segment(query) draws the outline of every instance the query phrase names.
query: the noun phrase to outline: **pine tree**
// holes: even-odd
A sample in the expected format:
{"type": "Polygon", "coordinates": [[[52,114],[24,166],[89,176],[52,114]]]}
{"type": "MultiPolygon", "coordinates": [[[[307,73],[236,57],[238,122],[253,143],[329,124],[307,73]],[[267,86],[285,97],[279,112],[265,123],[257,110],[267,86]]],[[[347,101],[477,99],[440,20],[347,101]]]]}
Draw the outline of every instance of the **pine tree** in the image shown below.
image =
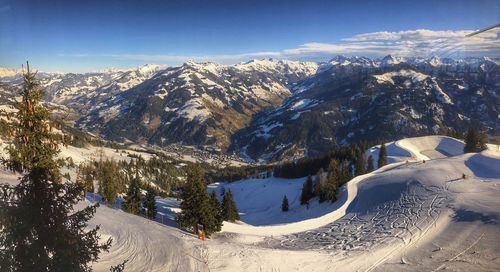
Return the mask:
{"type": "Polygon", "coordinates": [[[374,171],[374,165],[373,165],[374,163],[372,155],[369,155],[368,159],[367,160],[367,172],[369,173],[374,171]]]}
{"type": "Polygon", "coordinates": [[[313,197],[313,182],[311,176],[308,176],[307,180],[304,183],[302,188],[301,197],[301,205],[308,204],[310,199],[313,197]]]}
{"type": "Polygon", "coordinates": [[[6,166],[22,175],[18,184],[14,186],[6,184],[1,185],[0,196],[0,271],[91,271],[90,263],[96,261],[100,252],[110,249],[111,239],[104,243],[99,243],[98,227],[89,230],[87,223],[93,216],[98,205],[91,205],[75,212],[74,206],[83,199],[83,185],[79,183],[61,183],[60,165],[56,159],[59,149],[60,138],[54,133],[49,119],[50,113],[41,103],[44,93],[35,79],[35,74],[28,67],[23,76],[23,88],[21,94],[22,100],[16,103],[17,112],[8,127],[13,133],[12,145],[8,149],[9,159],[2,159],[6,166]]]}
{"type": "Polygon", "coordinates": [[[317,172],[316,176],[316,180],[314,185],[313,188],[314,195],[318,197],[319,198],[319,202],[322,202],[326,200],[325,197],[325,182],[324,171],[321,167],[317,172]]]}
{"type": "Polygon", "coordinates": [[[145,211],[145,215],[149,218],[151,219],[155,219],[156,217],[157,212],[155,196],[155,191],[150,187],[148,187],[145,197],[143,201],[143,206],[145,211]]]}
{"type": "Polygon", "coordinates": [[[237,207],[232,194],[231,190],[229,189],[226,193],[223,198],[222,204],[223,218],[226,221],[234,222],[240,219],[237,207]]]}
{"type": "Polygon", "coordinates": [[[213,223],[215,231],[220,231],[222,227],[223,220],[222,209],[221,205],[218,200],[217,195],[214,190],[210,195],[210,205],[212,209],[213,218],[214,222],[213,223]]]}
{"type": "Polygon", "coordinates": [[[479,152],[480,152],[487,149],[486,142],[487,144],[487,135],[484,130],[482,130],[474,128],[469,128],[465,136],[465,140],[464,153],[479,152]]]}
{"type": "Polygon", "coordinates": [[[289,205],[288,200],[286,195],[284,195],[284,197],[282,201],[281,209],[283,212],[287,212],[289,209],[289,205]]]}
{"type": "Polygon", "coordinates": [[[214,216],[212,213],[212,209],[209,196],[207,192],[207,186],[205,182],[203,170],[199,163],[190,166],[187,171],[187,178],[185,186],[181,194],[182,201],[180,207],[182,210],[178,217],[178,222],[181,228],[185,228],[197,232],[197,225],[200,224],[204,226],[204,230],[208,238],[213,232],[217,231],[213,224],[214,220],[214,216]]]}
{"type": "Polygon", "coordinates": [[[141,206],[141,192],[140,188],[138,172],[136,172],[136,176],[132,180],[128,188],[123,204],[123,209],[128,212],[134,214],[138,214],[140,210],[141,206]]]}
{"type": "Polygon", "coordinates": [[[99,188],[98,193],[103,196],[105,201],[110,204],[114,204],[117,196],[120,191],[121,187],[120,181],[121,175],[119,172],[118,166],[115,161],[108,159],[103,160],[102,156],[100,160],[97,164],[97,169],[96,169],[99,188]]]}
{"type": "Polygon", "coordinates": [[[340,175],[339,170],[339,165],[337,160],[333,159],[331,161],[329,165],[327,178],[325,183],[324,194],[324,200],[327,200],[332,202],[336,200],[337,198],[336,196],[338,191],[340,175]]]}
{"type": "Polygon", "coordinates": [[[366,163],[363,150],[360,148],[359,147],[356,153],[356,159],[355,163],[356,167],[355,168],[355,172],[356,176],[365,174],[366,172],[366,163]]]}
{"type": "Polygon", "coordinates": [[[352,178],[352,174],[351,163],[348,161],[344,161],[341,163],[340,170],[340,182],[339,186],[344,184],[351,180],[352,178]]]}
{"type": "Polygon", "coordinates": [[[380,168],[386,165],[387,163],[387,152],[386,147],[384,143],[382,143],[379,152],[378,164],[378,168],[380,168]]]}

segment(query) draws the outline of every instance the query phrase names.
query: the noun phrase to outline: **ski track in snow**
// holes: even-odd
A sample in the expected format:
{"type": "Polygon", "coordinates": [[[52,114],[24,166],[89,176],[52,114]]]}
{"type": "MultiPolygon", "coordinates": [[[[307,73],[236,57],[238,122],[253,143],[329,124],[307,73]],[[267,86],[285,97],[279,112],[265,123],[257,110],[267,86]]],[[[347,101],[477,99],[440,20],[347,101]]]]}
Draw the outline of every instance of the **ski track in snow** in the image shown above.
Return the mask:
{"type": "Polygon", "coordinates": [[[340,254],[344,251],[358,251],[363,252],[375,246],[382,246],[399,242],[406,244],[410,243],[412,239],[422,233],[427,226],[434,223],[440,215],[445,198],[438,190],[434,191],[428,190],[421,186],[412,186],[403,193],[400,198],[375,207],[365,215],[358,213],[350,213],[335,222],[311,231],[286,236],[281,240],[267,241],[270,246],[276,248],[274,244],[278,242],[280,247],[288,249],[309,250],[311,249],[333,251],[340,254]]]}
{"type": "MultiPolygon", "coordinates": [[[[463,142],[445,136],[429,136],[405,139],[394,142],[395,146],[409,153],[407,157],[399,157],[396,162],[368,174],[356,177],[348,183],[344,192],[348,197],[340,195],[338,199],[346,201],[337,209],[320,217],[282,225],[256,226],[225,223],[223,230],[229,238],[235,232],[233,243],[241,242],[264,254],[271,254],[264,249],[275,251],[281,250],[286,254],[293,252],[325,252],[333,262],[348,264],[342,270],[350,271],[354,270],[371,271],[379,268],[383,264],[401,254],[401,264],[408,264],[404,253],[419,247],[417,245],[427,244],[450,224],[453,211],[450,206],[456,196],[449,188],[453,183],[459,181],[465,182],[460,176],[463,171],[474,171],[467,162],[471,163],[472,157],[463,154],[463,142]],[[396,192],[397,198],[390,200],[384,199],[375,205],[358,207],[359,202],[364,202],[374,195],[385,195],[385,190],[374,191],[373,187],[385,178],[391,180],[400,178],[403,182],[399,183],[389,182],[389,186],[405,186],[402,190],[396,192]],[[430,176],[418,177],[420,171],[431,172],[430,176]],[[436,169],[446,169],[441,177],[436,169]],[[358,260],[360,264],[353,265],[354,260],[358,260]],[[248,237],[262,237],[257,240],[248,237]]],[[[485,153],[486,157],[478,154],[480,160],[484,160],[479,171],[489,171],[487,164],[496,160],[494,153],[485,153]]],[[[444,261],[451,262],[470,248],[470,246],[456,256],[444,261]]],[[[320,271],[329,270],[323,262],[320,271]]],[[[245,258],[252,257],[241,251],[245,258]]],[[[343,265],[332,266],[336,270],[343,265]]],[[[437,264],[439,270],[445,266],[437,264]]],[[[495,178],[495,174],[486,174],[495,178]]],[[[478,243],[481,237],[473,243],[478,243]]],[[[223,271],[229,271],[227,266],[223,271]]],[[[273,264],[267,260],[268,265],[273,264]]]]}

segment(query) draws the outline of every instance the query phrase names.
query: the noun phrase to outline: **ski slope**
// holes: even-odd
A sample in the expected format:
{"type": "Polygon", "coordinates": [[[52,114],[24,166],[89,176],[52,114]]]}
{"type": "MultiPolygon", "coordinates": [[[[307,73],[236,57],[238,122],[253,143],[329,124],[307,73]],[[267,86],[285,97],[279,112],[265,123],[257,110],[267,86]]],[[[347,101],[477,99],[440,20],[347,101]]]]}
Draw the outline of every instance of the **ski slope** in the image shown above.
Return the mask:
{"type": "MultiPolygon", "coordinates": [[[[117,210],[101,206],[90,225],[100,225],[103,238],[112,237],[114,241],[112,248],[93,266],[95,271],[104,271],[128,258],[127,271],[439,271],[443,270],[462,271],[496,271],[500,264],[500,245],[497,240],[500,235],[500,155],[497,145],[479,153],[462,154],[463,142],[442,135],[404,139],[387,144],[388,155],[392,163],[368,174],[354,178],[341,189],[338,201],[332,204],[313,201],[308,209],[299,204],[300,190],[305,178],[291,180],[274,178],[244,180],[228,184],[217,183],[209,186],[209,190],[231,189],[241,214],[241,222],[233,223],[225,222],[222,231],[203,243],[192,235],[177,229],[117,210]],[[280,207],[284,193],[289,198],[290,212],[282,213],[280,207]]],[[[170,225],[179,208],[177,199],[158,199],[158,208],[170,225]]],[[[15,183],[15,178],[10,172],[0,172],[0,179],[15,183]]],[[[374,147],[366,153],[375,155],[379,148],[374,147]]]]}
{"type": "MultiPolygon", "coordinates": [[[[225,223],[221,237],[210,244],[215,259],[222,260],[212,266],[214,271],[257,271],[262,268],[269,268],[268,271],[426,271],[449,268],[460,271],[467,271],[474,267],[494,271],[500,264],[498,238],[500,234],[500,171],[496,165],[500,165],[500,153],[490,150],[477,154],[462,154],[463,143],[452,138],[440,136],[430,136],[404,139],[389,144],[388,152],[391,157],[399,160],[372,173],[357,177],[349,182],[341,193],[338,203],[332,204],[332,211],[318,217],[290,223],[258,226],[242,223],[237,224],[225,223]],[[462,179],[463,173],[468,178],[462,179]]],[[[238,190],[248,182],[248,188],[258,187],[253,179],[233,184],[236,203],[243,207],[242,222],[251,217],[246,214],[248,203],[258,203],[259,210],[265,210],[265,198],[272,211],[265,214],[268,218],[280,218],[279,206],[283,191],[274,190],[276,196],[259,197],[246,193],[238,195],[238,190]]]]}
{"type": "Polygon", "coordinates": [[[206,261],[202,254],[201,247],[192,235],[187,234],[175,228],[163,225],[147,219],[103,206],[101,206],[92,220],[90,226],[100,225],[101,238],[104,240],[110,237],[113,239],[112,247],[109,252],[100,254],[100,259],[93,267],[94,271],[108,271],[111,266],[116,265],[128,259],[125,271],[207,271],[206,261]]]}

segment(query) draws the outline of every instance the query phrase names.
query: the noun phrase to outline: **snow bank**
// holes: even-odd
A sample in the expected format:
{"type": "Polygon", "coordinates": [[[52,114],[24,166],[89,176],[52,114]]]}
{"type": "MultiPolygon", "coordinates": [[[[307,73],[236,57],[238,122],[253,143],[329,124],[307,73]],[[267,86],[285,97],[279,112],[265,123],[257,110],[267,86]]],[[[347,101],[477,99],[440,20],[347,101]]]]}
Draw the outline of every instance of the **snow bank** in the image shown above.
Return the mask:
{"type": "MultiPolygon", "coordinates": [[[[337,201],[332,204],[328,203],[318,204],[314,200],[309,210],[304,207],[300,207],[300,200],[298,200],[303,179],[295,185],[295,191],[291,192],[292,186],[285,189],[275,188],[261,199],[266,199],[265,204],[257,204],[260,202],[251,202],[247,200],[252,199],[251,194],[246,197],[243,195],[238,196],[238,190],[234,190],[235,201],[240,211],[255,205],[261,205],[257,211],[257,215],[253,215],[248,212],[242,213],[242,222],[247,218],[269,222],[275,222],[279,223],[280,219],[289,217],[294,218],[309,217],[309,213],[313,214],[317,212],[312,205],[318,205],[324,211],[331,210],[329,212],[317,217],[307,219],[290,223],[271,225],[265,225],[256,226],[243,223],[235,223],[225,222],[221,231],[258,236],[275,236],[302,232],[320,227],[335,221],[343,217],[346,213],[347,209],[356,196],[358,183],[362,181],[366,178],[380,172],[386,171],[395,167],[401,163],[388,165],[368,174],[359,176],[354,178],[341,188],[337,201]],[[280,209],[284,191],[294,195],[289,198],[289,205],[291,202],[292,210],[295,206],[297,213],[291,212],[283,213],[280,209]]],[[[242,181],[238,187],[245,186],[250,186],[251,182],[242,181]]],[[[283,183],[277,183],[273,186],[283,185],[283,183]]],[[[271,183],[271,180],[267,182],[271,183]]]]}
{"type": "Polygon", "coordinates": [[[403,139],[396,142],[396,144],[410,152],[412,156],[418,159],[423,160],[435,159],[463,154],[464,143],[461,141],[450,137],[444,136],[422,136],[424,137],[419,137],[403,139]]]}
{"type": "Polygon", "coordinates": [[[118,210],[111,209],[104,206],[100,206],[91,222],[90,227],[100,225],[100,233],[105,237],[110,237],[114,240],[112,246],[109,252],[100,254],[100,258],[98,262],[93,265],[94,271],[109,271],[110,266],[118,264],[127,259],[126,271],[209,271],[195,243],[194,245],[187,241],[197,239],[177,229],[159,224],[153,221],[118,210]]]}
{"type": "Polygon", "coordinates": [[[482,178],[486,178],[490,179],[499,178],[500,176],[500,153],[489,150],[487,150],[480,153],[473,155],[465,161],[465,165],[467,165],[469,169],[473,172],[475,176],[482,178]]]}

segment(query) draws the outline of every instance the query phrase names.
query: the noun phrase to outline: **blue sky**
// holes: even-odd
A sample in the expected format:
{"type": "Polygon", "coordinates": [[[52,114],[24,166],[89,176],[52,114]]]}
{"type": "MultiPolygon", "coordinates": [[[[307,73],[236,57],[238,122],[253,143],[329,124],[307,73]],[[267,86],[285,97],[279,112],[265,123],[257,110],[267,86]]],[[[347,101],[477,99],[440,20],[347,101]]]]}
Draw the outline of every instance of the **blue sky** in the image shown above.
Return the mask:
{"type": "Polygon", "coordinates": [[[231,63],[257,58],[269,57],[306,60],[325,60],[336,54],[378,56],[388,53],[406,55],[416,53],[425,55],[436,54],[444,56],[451,50],[459,51],[467,55],[483,55],[498,56],[498,30],[484,37],[463,41],[462,37],[474,30],[500,23],[500,1],[318,1],[239,1],[235,0],[193,1],[188,0],[166,1],[132,1],[126,0],[76,1],[0,0],[0,67],[18,67],[28,59],[34,67],[47,71],[70,71],[79,72],[111,67],[132,67],[147,63],[160,63],[170,65],[177,65],[188,59],[231,63]],[[459,48],[437,49],[443,45],[460,44],[459,48]]]}

